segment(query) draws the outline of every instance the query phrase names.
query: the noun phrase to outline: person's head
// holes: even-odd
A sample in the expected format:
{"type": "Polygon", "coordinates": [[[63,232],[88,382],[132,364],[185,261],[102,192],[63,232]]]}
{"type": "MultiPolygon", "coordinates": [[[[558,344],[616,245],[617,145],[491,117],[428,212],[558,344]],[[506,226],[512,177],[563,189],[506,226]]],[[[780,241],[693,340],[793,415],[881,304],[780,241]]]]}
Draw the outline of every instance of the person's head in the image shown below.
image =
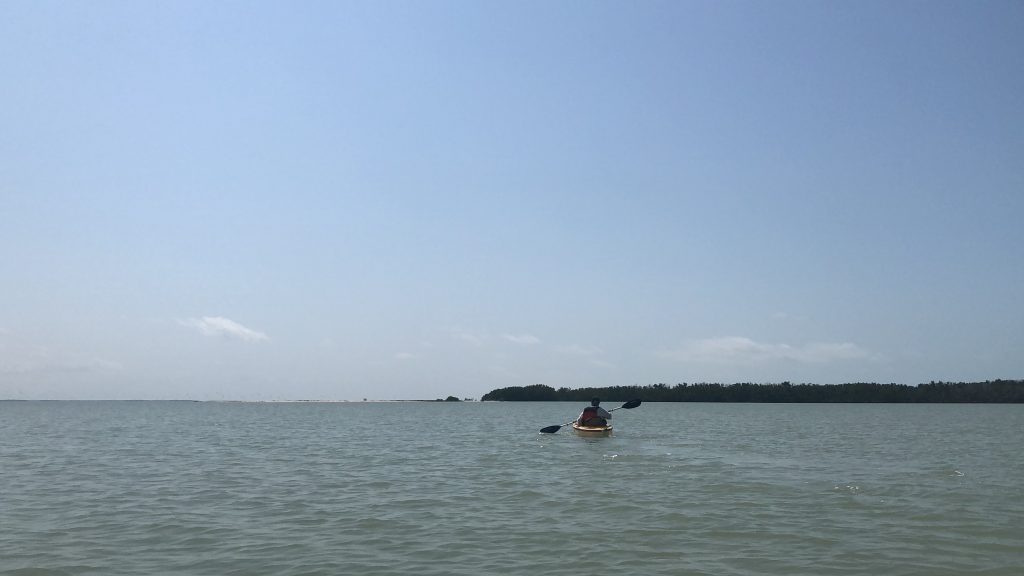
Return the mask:
{"type": "Polygon", "coordinates": [[[596,397],[593,397],[591,401],[591,406],[595,407],[599,406],[600,402],[600,399],[596,397]]]}

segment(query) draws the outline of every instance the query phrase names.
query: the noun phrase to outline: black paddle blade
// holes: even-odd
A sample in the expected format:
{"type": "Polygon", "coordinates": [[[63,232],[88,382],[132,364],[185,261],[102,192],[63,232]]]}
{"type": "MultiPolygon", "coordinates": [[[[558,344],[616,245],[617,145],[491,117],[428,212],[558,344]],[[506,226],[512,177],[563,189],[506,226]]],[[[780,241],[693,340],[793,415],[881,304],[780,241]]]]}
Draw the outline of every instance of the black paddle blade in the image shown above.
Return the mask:
{"type": "Polygon", "coordinates": [[[642,401],[641,399],[636,399],[629,401],[622,405],[621,408],[626,409],[630,409],[635,408],[641,405],[642,401]]]}
{"type": "Polygon", "coordinates": [[[552,426],[545,427],[541,429],[540,430],[541,433],[554,433],[558,431],[562,426],[560,425],[554,425],[552,426]]]}

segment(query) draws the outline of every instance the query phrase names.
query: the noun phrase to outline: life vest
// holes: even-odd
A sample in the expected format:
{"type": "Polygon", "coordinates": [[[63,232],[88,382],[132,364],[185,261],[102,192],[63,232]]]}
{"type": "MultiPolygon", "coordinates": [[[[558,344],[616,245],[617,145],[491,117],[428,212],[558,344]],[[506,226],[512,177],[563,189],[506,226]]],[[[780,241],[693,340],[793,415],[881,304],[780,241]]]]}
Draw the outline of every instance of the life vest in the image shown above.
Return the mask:
{"type": "Polygon", "coordinates": [[[583,409],[583,410],[577,421],[580,425],[603,426],[607,426],[607,421],[599,416],[598,415],[597,407],[590,406],[583,409]]]}

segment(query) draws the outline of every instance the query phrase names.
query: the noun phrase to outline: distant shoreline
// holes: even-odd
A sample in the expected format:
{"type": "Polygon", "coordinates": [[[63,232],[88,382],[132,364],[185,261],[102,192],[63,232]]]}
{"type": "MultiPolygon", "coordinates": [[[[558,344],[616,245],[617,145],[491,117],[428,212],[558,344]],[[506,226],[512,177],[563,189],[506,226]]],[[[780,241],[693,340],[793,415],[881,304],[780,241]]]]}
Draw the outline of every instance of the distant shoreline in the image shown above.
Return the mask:
{"type": "Polygon", "coordinates": [[[233,399],[22,399],[15,398],[0,399],[0,402],[186,402],[264,404],[363,404],[386,403],[443,403],[525,401],[550,401],[579,402],[598,397],[606,401],[624,401],[639,398],[646,402],[793,403],[1024,403],[1024,380],[1006,380],[1001,379],[981,382],[932,382],[920,385],[864,383],[849,383],[845,384],[739,383],[734,384],[706,383],[665,385],[595,387],[572,389],[563,387],[558,389],[542,384],[509,387],[492,390],[477,400],[450,396],[446,399],[281,399],[259,400],[233,399]]]}
{"type": "Polygon", "coordinates": [[[857,383],[841,384],[794,384],[787,382],[772,384],[739,383],[727,385],[717,383],[679,384],[672,386],[661,384],[642,386],[619,386],[599,388],[557,389],[541,384],[502,388],[486,393],[480,401],[587,401],[594,397],[612,401],[623,401],[640,398],[647,402],[729,402],[752,403],[1024,403],[1024,380],[995,380],[982,382],[934,382],[913,386],[902,384],[857,383]]]}

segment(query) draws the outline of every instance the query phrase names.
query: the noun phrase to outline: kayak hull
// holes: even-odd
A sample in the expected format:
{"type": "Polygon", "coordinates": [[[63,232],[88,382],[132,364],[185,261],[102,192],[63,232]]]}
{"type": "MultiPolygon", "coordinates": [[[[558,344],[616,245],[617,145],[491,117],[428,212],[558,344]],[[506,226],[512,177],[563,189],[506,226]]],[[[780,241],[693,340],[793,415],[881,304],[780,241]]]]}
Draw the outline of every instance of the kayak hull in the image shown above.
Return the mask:
{"type": "Polygon", "coordinates": [[[584,426],[574,422],[572,425],[574,432],[582,436],[592,437],[599,436],[610,436],[612,433],[612,425],[604,426],[584,426]]]}

